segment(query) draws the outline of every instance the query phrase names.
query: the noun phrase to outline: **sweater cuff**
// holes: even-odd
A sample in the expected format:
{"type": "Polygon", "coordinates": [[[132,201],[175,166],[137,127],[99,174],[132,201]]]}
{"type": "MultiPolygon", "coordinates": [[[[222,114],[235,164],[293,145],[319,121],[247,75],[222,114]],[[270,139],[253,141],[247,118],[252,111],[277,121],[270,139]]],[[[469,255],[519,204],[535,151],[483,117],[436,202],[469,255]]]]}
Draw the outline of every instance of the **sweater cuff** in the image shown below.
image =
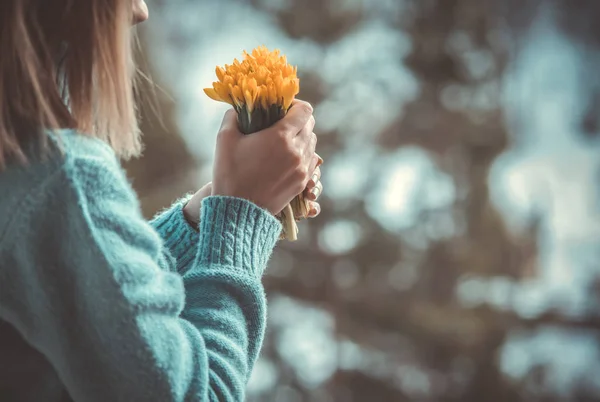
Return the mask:
{"type": "Polygon", "coordinates": [[[177,271],[182,272],[191,264],[196,256],[200,236],[198,232],[189,224],[184,215],[183,209],[189,200],[193,195],[190,194],[174,203],[171,207],[162,212],[153,218],[150,223],[155,229],[163,240],[165,246],[177,261],[177,271]]]}
{"type": "Polygon", "coordinates": [[[262,276],[272,252],[279,238],[282,228],[280,222],[267,211],[246,200],[232,197],[212,196],[204,199],[201,210],[200,229],[200,242],[199,259],[201,264],[208,267],[215,266],[230,266],[247,271],[258,278],[262,276]]]}

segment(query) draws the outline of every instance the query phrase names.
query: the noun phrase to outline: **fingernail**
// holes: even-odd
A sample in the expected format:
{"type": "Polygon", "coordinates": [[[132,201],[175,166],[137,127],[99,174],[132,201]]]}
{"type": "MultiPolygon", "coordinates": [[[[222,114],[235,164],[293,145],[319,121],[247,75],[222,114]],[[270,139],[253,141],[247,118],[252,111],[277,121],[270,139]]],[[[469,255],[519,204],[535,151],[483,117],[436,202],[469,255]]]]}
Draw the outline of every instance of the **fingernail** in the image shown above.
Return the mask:
{"type": "Polygon", "coordinates": [[[319,204],[315,204],[311,210],[310,213],[311,216],[314,217],[318,216],[320,213],[321,209],[319,204]]]}
{"type": "Polygon", "coordinates": [[[308,187],[311,188],[315,187],[317,183],[319,178],[317,174],[313,174],[313,175],[310,180],[308,184],[308,187]]]}
{"type": "Polygon", "coordinates": [[[311,197],[314,200],[316,200],[318,197],[320,193],[320,189],[318,186],[314,188],[310,191],[311,197]]]}

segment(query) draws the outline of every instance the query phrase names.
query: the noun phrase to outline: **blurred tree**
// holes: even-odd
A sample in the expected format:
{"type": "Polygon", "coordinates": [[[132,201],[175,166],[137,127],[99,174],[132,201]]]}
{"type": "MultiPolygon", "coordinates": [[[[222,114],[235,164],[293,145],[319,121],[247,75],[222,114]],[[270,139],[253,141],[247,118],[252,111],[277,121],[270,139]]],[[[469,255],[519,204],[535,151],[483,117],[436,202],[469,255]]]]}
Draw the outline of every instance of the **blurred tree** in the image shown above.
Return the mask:
{"type": "MultiPolygon", "coordinates": [[[[457,197],[449,207],[423,210],[414,225],[399,235],[386,230],[368,213],[365,198],[339,205],[325,196],[320,218],[301,225],[303,233],[311,233],[296,244],[281,244],[265,281],[269,297],[276,305],[282,296],[323,309],[333,318],[333,335],[338,355],[337,368],[317,390],[299,374],[285,349],[297,346],[283,342],[288,325],[279,325],[274,312],[261,357],[276,367],[276,385],[248,398],[252,401],[460,401],[475,402],[538,401],[557,402],[565,399],[560,395],[532,393],[527,381],[507,380],[498,365],[500,350],[512,332],[553,326],[576,330],[600,329],[598,317],[593,315],[573,319],[552,311],[535,318],[525,318],[511,311],[482,306],[469,308],[455,294],[461,282],[471,276],[520,280],[533,275],[538,257],[537,236],[538,222],[532,218],[530,228],[519,235],[509,233],[502,218],[491,204],[488,180],[491,164],[506,148],[509,142],[498,90],[507,65],[542,0],[406,0],[402,13],[379,17],[389,26],[409,34],[412,46],[409,56],[398,55],[419,81],[419,93],[390,124],[373,138],[385,155],[410,146],[426,151],[438,169],[451,177],[457,197]],[[355,247],[341,255],[327,252],[319,241],[329,225],[341,219],[358,223],[364,235],[355,247]],[[342,341],[356,345],[362,358],[353,368],[343,367],[342,341]],[[431,234],[443,219],[450,220],[455,228],[453,235],[439,238],[431,234]]],[[[164,125],[143,107],[143,127],[146,137],[146,157],[127,165],[148,215],[197,184],[197,166],[177,133],[171,101],[158,91],[164,125]]],[[[346,1],[362,7],[342,7],[343,0],[252,0],[253,7],[271,14],[291,39],[309,39],[323,45],[332,44],[348,35],[372,14],[374,1],[346,1]]],[[[561,26],[576,40],[597,48],[597,24],[588,23],[599,7],[592,1],[556,1],[564,20],[561,26]]],[[[313,71],[301,77],[304,96],[317,106],[326,96],[327,87],[313,71]]],[[[344,132],[332,132],[320,139],[320,150],[326,161],[340,151],[344,132]]],[[[592,136],[597,129],[594,114],[598,104],[596,96],[582,122],[592,136]]],[[[534,384],[549,375],[542,369],[528,373],[534,384]]],[[[575,400],[593,400],[596,395],[582,387],[575,400]]]]}

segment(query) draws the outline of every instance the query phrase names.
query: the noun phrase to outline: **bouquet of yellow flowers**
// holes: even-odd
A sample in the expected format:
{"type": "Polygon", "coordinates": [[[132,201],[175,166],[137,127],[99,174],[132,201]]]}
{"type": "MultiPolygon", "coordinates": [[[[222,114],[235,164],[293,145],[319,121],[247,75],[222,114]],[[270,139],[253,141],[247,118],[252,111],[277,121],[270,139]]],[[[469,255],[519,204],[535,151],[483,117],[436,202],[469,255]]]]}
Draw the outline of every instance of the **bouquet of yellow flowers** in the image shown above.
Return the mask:
{"type": "MultiPolygon", "coordinates": [[[[218,66],[216,70],[218,81],[214,82],[212,88],[204,89],[205,93],[212,99],[232,105],[238,113],[239,130],[245,134],[255,133],[269,127],[285,116],[299,91],[299,80],[297,76],[297,68],[288,64],[287,59],[279,50],[269,51],[266,47],[262,46],[255,49],[249,54],[244,50],[244,57],[242,61],[235,59],[232,65],[227,65],[223,68],[218,66]]],[[[283,226],[282,238],[292,241],[297,240],[298,228],[296,222],[308,216],[308,205],[303,194],[299,194],[281,213],[279,218],[283,226]]]]}

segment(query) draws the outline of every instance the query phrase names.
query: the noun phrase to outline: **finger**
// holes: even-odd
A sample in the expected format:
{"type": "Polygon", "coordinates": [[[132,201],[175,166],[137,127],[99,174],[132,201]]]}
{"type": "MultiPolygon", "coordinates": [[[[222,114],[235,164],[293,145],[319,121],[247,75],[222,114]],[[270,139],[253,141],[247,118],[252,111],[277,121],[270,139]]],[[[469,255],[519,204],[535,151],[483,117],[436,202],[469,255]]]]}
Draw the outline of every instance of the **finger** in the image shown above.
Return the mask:
{"type": "Polygon", "coordinates": [[[314,167],[309,170],[309,172],[311,172],[315,170],[319,164],[319,158],[315,152],[317,148],[317,141],[318,139],[316,134],[311,132],[309,137],[308,138],[308,144],[306,144],[306,150],[310,156],[311,159],[317,158],[316,162],[314,167]]]}
{"type": "Polygon", "coordinates": [[[210,182],[208,183],[198,190],[197,195],[198,193],[201,198],[205,198],[211,195],[212,193],[212,182],[210,182]]]}
{"type": "Polygon", "coordinates": [[[318,158],[315,154],[315,151],[317,143],[317,136],[311,132],[309,136],[304,136],[304,134],[301,134],[296,137],[297,145],[300,149],[303,149],[303,154],[305,161],[309,162],[309,168],[308,172],[312,172],[315,170],[318,163],[318,158]]]}
{"type": "Polygon", "coordinates": [[[310,190],[316,186],[316,185],[319,181],[321,177],[321,171],[319,167],[317,167],[311,177],[307,185],[307,189],[310,190]]]}
{"type": "Polygon", "coordinates": [[[233,108],[228,110],[227,111],[224,116],[220,129],[220,131],[237,131],[238,127],[237,112],[233,108]]]}
{"type": "Polygon", "coordinates": [[[310,191],[309,189],[308,198],[311,201],[316,201],[319,197],[321,194],[323,190],[323,186],[321,182],[319,180],[314,187],[310,191]]]}
{"type": "Polygon", "coordinates": [[[286,116],[275,124],[275,129],[282,133],[284,136],[293,137],[300,133],[311,119],[313,112],[313,108],[309,103],[302,101],[296,101],[292,106],[286,116]]]}
{"type": "MultiPolygon", "coordinates": [[[[313,151],[312,155],[307,171],[309,172],[313,172],[316,170],[318,163],[319,160],[315,153],[313,151]]],[[[310,153],[309,154],[310,156],[310,153]]]]}
{"type": "Polygon", "coordinates": [[[314,135],[313,131],[316,124],[316,121],[313,115],[311,115],[309,120],[307,123],[298,135],[298,137],[308,138],[310,135],[314,135]]]}
{"type": "Polygon", "coordinates": [[[320,214],[321,210],[320,204],[316,202],[309,202],[309,209],[308,218],[314,218],[318,216],[320,214]]]}
{"type": "Polygon", "coordinates": [[[324,162],[324,161],[318,154],[314,154],[318,157],[318,160],[317,167],[320,167],[324,162]]]}

